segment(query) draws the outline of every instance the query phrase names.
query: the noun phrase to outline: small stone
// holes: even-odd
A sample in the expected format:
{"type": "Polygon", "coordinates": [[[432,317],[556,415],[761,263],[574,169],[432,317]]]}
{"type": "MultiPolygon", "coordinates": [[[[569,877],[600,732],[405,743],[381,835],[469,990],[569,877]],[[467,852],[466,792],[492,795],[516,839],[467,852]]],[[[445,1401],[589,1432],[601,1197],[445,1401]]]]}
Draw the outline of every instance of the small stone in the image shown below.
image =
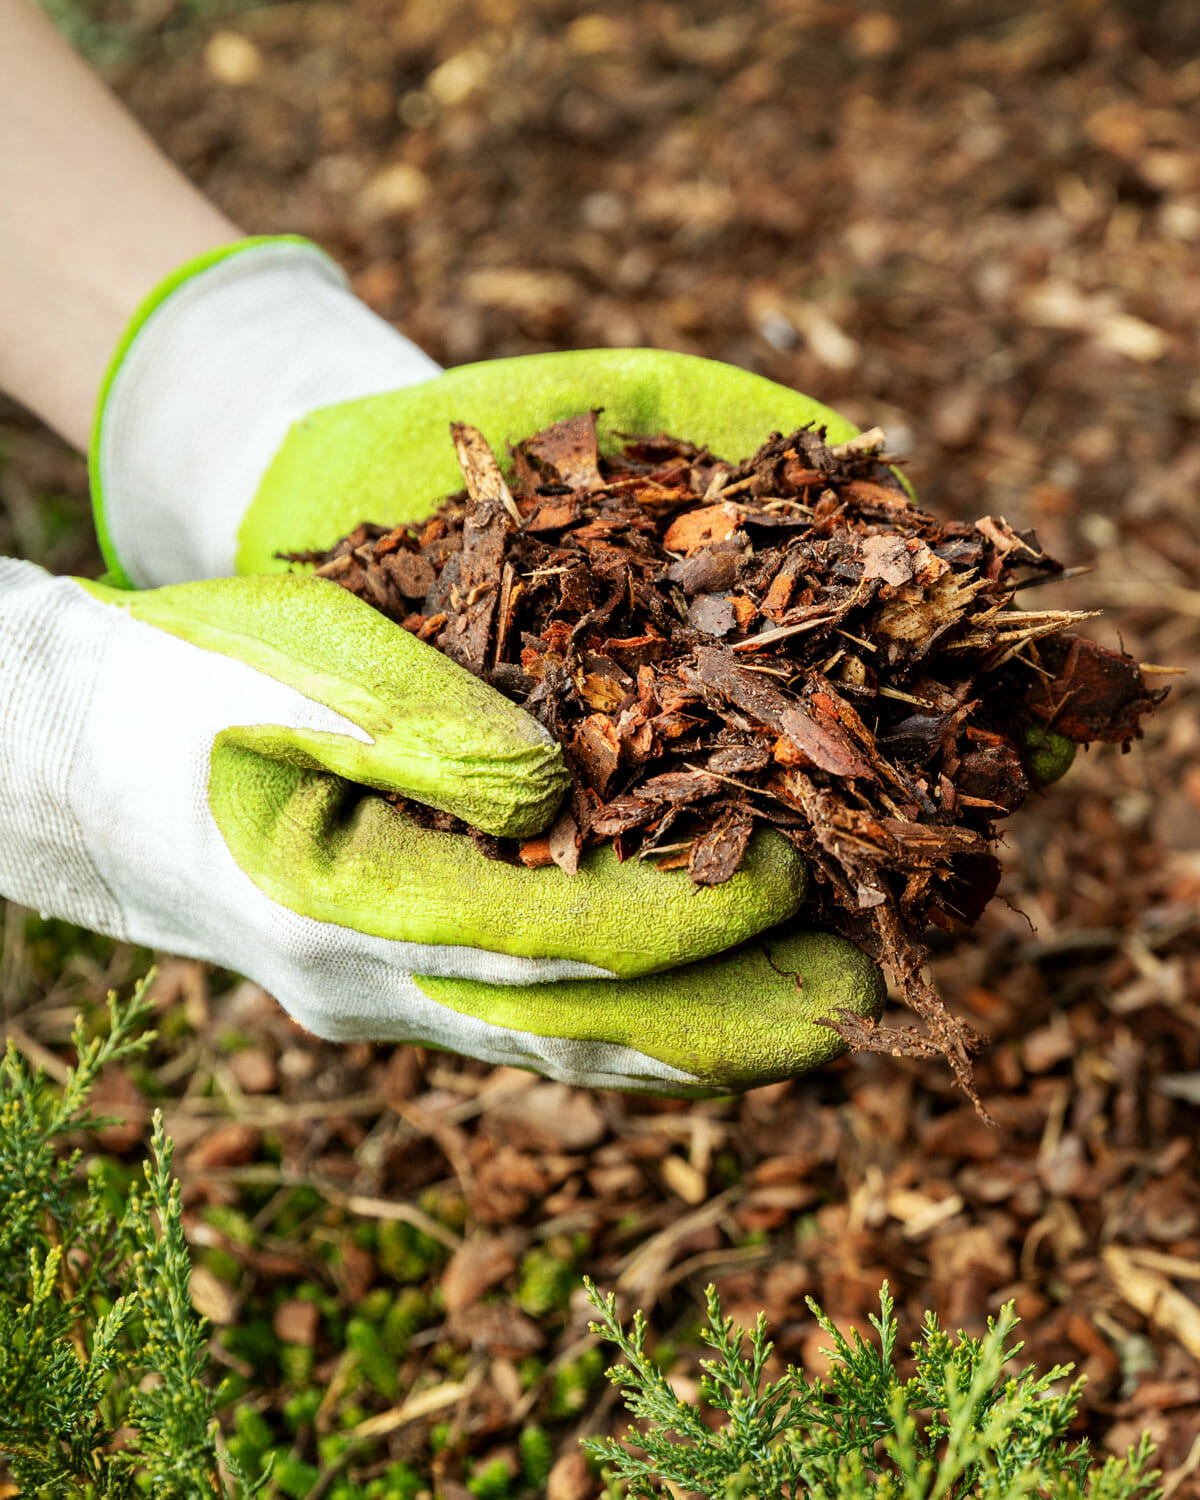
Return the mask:
{"type": "Polygon", "coordinates": [[[119,1154],[131,1150],[141,1143],[148,1108],[146,1098],[139,1087],[124,1069],[118,1066],[110,1066],[103,1073],[93,1089],[90,1103],[95,1115],[113,1117],[113,1123],[102,1126],[97,1132],[97,1137],[104,1150],[119,1154]]]}
{"type": "Polygon", "coordinates": [[[240,1122],[228,1122],[209,1132],[192,1147],[187,1156],[187,1166],[194,1172],[243,1165],[251,1161],[257,1152],[260,1141],[260,1132],[255,1128],[240,1122]]]}
{"type": "Polygon", "coordinates": [[[235,1320],[239,1307],[239,1299],[234,1291],[205,1266],[199,1265],[192,1269],[190,1280],[190,1294],[193,1305],[199,1314],[217,1325],[229,1325],[235,1320]]]}
{"type": "Polygon", "coordinates": [[[546,1500],[593,1500],[597,1490],[584,1455],[581,1451],[569,1451],[558,1459],[551,1470],[547,1483],[546,1500]]]}
{"type": "Polygon", "coordinates": [[[705,1177],[687,1159],[675,1154],[671,1154],[663,1158],[660,1168],[664,1185],[672,1192],[690,1206],[697,1206],[706,1200],[708,1191],[705,1177]]]}
{"type": "Polygon", "coordinates": [[[234,1054],[230,1059],[230,1069],[243,1092],[253,1094],[270,1093],[276,1088],[277,1072],[273,1056],[264,1048],[249,1048],[234,1054]]]}
{"type": "Polygon", "coordinates": [[[311,1347],[314,1342],[319,1322],[319,1310],[313,1302],[296,1299],[287,1299],[276,1308],[273,1320],[273,1330],[282,1343],[311,1347]]]}
{"type": "Polygon", "coordinates": [[[211,36],[205,46],[203,55],[205,68],[215,80],[232,87],[242,87],[256,81],[263,73],[263,57],[257,46],[243,34],[230,30],[219,30],[211,36]]]}
{"type": "Polygon", "coordinates": [[[417,167],[407,162],[396,162],[384,168],[369,180],[359,196],[358,205],[364,216],[373,220],[406,213],[422,206],[430,197],[432,189],[428,176],[417,167]]]}

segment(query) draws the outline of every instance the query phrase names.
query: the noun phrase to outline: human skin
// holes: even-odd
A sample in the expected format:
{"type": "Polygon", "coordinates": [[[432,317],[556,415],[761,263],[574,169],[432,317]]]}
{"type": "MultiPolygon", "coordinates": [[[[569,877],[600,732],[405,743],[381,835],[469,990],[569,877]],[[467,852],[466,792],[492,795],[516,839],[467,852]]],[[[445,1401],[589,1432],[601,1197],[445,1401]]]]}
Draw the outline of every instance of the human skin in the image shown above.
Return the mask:
{"type": "Polygon", "coordinates": [[[85,450],[100,383],[117,341],[142,298],[178,265],[203,252],[242,238],[244,234],[169,162],[105,86],[73,52],[30,0],[0,0],[0,245],[0,386],[76,447],[85,450]]]}

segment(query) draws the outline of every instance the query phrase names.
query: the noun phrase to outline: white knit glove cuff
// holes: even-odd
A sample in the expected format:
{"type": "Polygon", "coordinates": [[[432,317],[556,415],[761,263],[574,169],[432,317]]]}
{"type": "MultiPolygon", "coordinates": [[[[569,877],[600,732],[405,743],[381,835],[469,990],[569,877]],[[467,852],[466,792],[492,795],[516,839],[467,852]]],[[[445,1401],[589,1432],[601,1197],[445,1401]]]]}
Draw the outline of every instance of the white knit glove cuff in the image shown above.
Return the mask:
{"type": "Polygon", "coordinates": [[[351,294],[342,271],[322,251],[301,240],[271,240],[249,244],[185,278],[159,302],[138,328],[109,382],[93,441],[92,474],[109,551],[130,582],[140,587],[232,574],[235,569],[238,527],[291,424],[315,409],[424,381],[441,372],[438,365],[351,294]]]}

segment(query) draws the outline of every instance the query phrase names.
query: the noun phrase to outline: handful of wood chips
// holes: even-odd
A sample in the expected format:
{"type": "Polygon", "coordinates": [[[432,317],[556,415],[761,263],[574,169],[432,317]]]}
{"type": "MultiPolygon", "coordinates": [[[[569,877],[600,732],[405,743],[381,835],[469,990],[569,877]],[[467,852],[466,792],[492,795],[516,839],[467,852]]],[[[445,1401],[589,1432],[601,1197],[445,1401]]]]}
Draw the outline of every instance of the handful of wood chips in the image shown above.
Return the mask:
{"type": "Polygon", "coordinates": [[[408,802],[401,813],[473,837],[490,856],[575,871],[584,849],[611,839],[619,857],[649,859],[700,886],[724,882],[737,870],[756,824],[768,825],[803,851],[812,872],[811,923],[846,935],[877,958],[926,1028],[885,1028],[846,1014],[829,1020],[852,1047],[946,1058],[979,1109],[968,1056],[983,1039],[947,1008],[922,975],[929,923],[951,930],[973,925],[999,884],[995,828],[1061,766],[1066,741],[1131,741],[1164,692],[1149,690],[1137,662],[1071,632],[1085,612],[1016,608],[1015,597],[1064,571],[1029,531],[1017,532],[1001,516],[945,524],[917,507],[886,454],[878,430],[830,448],[819,429],[770,436],[752,457],[735,465],[670,435],[630,437],[617,457],[600,456],[594,411],[551,426],[511,447],[511,488],[481,432],[459,423],[451,431],[466,486],[420,527],[362,524],[325,554],[287,554],[339,583],[527,708],[562,745],[574,790],[548,835],[508,845],[408,802]]]}

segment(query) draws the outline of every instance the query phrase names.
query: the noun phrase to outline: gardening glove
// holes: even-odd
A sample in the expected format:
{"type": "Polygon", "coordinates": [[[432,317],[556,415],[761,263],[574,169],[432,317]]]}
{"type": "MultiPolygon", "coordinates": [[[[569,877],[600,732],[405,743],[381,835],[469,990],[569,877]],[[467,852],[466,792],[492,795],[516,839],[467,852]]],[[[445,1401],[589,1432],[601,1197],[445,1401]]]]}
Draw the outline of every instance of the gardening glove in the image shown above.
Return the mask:
{"type": "MultiPolygon", "coordinates": [[[[815,1022],[841,1008],[872,1015],[882,1000],[878,971],[851,946],[818,934],[790,939],[782,961],[755,946],[715,964],[658,972],[721,951],[795,913],[803,894],[803,864],[781,838],[760,832],[745,866],[712,900],[680,878],[594,850],[574,880],[555,869],[516,872],[483,859],[466,840],[422,831],[335,776],[444,806],[487,830],[467,776],[449,791],[405,764],[414,736],[400,736],[398,761],[357,752],[341,759],[269,740],[248,746],[236,716],[216,732],[206,799],[222,843],[256,890],[294,915],[338,928],[321,936],[341,953],[370,938],[424,946],[391,954],[390,988],[363,991],[363,966],[325,965],[305,986],[278,951],[219,960],[262,980],[304,1024],[326,1036],[424,1039],[493,1060],[522,1061],[572,1081],[648,1085],[683,1093],[749,1085],[811,1068],[839,1049],[835,1035],[815,1022]],[[396,970],[436,977],[400,982],[396,970]]],[[[495,444],[597,403],[606,406],[606,431],[676,431],[736,458],[772,427],[822,420],[835,440],[855,430],[816,404],[748,374],[688,357],[624,350],[498,362],[435,377],[437,367],[349,296],[332,262],[301,241],[244,244],[183,270],[141,311],[115,359],[101,403],[91,461],[99,530],[115,578],[134,585],[279,568],[276,551],[324,546],[363,519],[419,518],[460,481],[446,434],[450,418],[479,424],[495,444]]],[[[320,610],[366,617],[361,654],[331,674],[378,683],[380,652],[441,683],[451,664],[357,603],[324,602],[320,610]]],[[[228,648],[229,584],[188,593],[186,639],[209,650],[228,648]]],[[[183,591],[126,597],[132,618],[175,633],[183,591]]],[[[292,632],[265,670],[307,693],[311,664],[292,632]]],[[[244,637],[257,642],[282,605],[262,579],[239,582],[263,601],[244,637]]],[[[486,716],[525,717],[492,694],[466,716],[468,745],[486,716]]],[[[214,933],[196,947],[176,933],[141,940],[215,958],[214,933]]],[[[429,740],[453,733],[455,694],[429,740]]],[[[291,600],[322,581],[290,577],[291,600]]],[[[377,734],[338,700],[335,711],[377,734]]],[[[544,824],[553,809],[531,792],[544,824]]],[[[521,832],[540,826],[526,805],[521,832]]],[[[407,681],[397,664],[392,691],[407,681]]]]}
{"type": "Polygon", "coordinates": [[[294,575],[209,580],[135,593],[48,574],[30,564],[3,558],[0,572],[0,890],[23,903],[130,941],[211,960],[260,981],[312,1032],[338,1039],[414,1039],[500,1062],[524,1064],[575,1082],[702,1091],[758,1081],[836,1051],[836,1038],[812,1023],[841,1003],[868,1010],[878,1002],[871,965],[826,937],[777,944],[776,967],[803,972],[804,996],[771,969],[757,945],[687,982],[656,971],[718,952],[792,914],[803,896],[804,867],[781,839],[756,839],[745,867],[728,884],[705,891],[635,860],[618,868],[611,848],[592,853],[573,880],[554,868],[529,872],[487,859],[468,838],[418,827],[377,793],[398,793],[453,813],[494,834],[524,835],[546,823],[567,784],[560,751],[532,717],[329,581],[294,575]],[[723,973],[757,987],[769,971],[768,1005],[748,1018],[716,978],[723,973]],[[678,1006],[685,992],[692,1009],[681,1027],[678,1006]]]}

